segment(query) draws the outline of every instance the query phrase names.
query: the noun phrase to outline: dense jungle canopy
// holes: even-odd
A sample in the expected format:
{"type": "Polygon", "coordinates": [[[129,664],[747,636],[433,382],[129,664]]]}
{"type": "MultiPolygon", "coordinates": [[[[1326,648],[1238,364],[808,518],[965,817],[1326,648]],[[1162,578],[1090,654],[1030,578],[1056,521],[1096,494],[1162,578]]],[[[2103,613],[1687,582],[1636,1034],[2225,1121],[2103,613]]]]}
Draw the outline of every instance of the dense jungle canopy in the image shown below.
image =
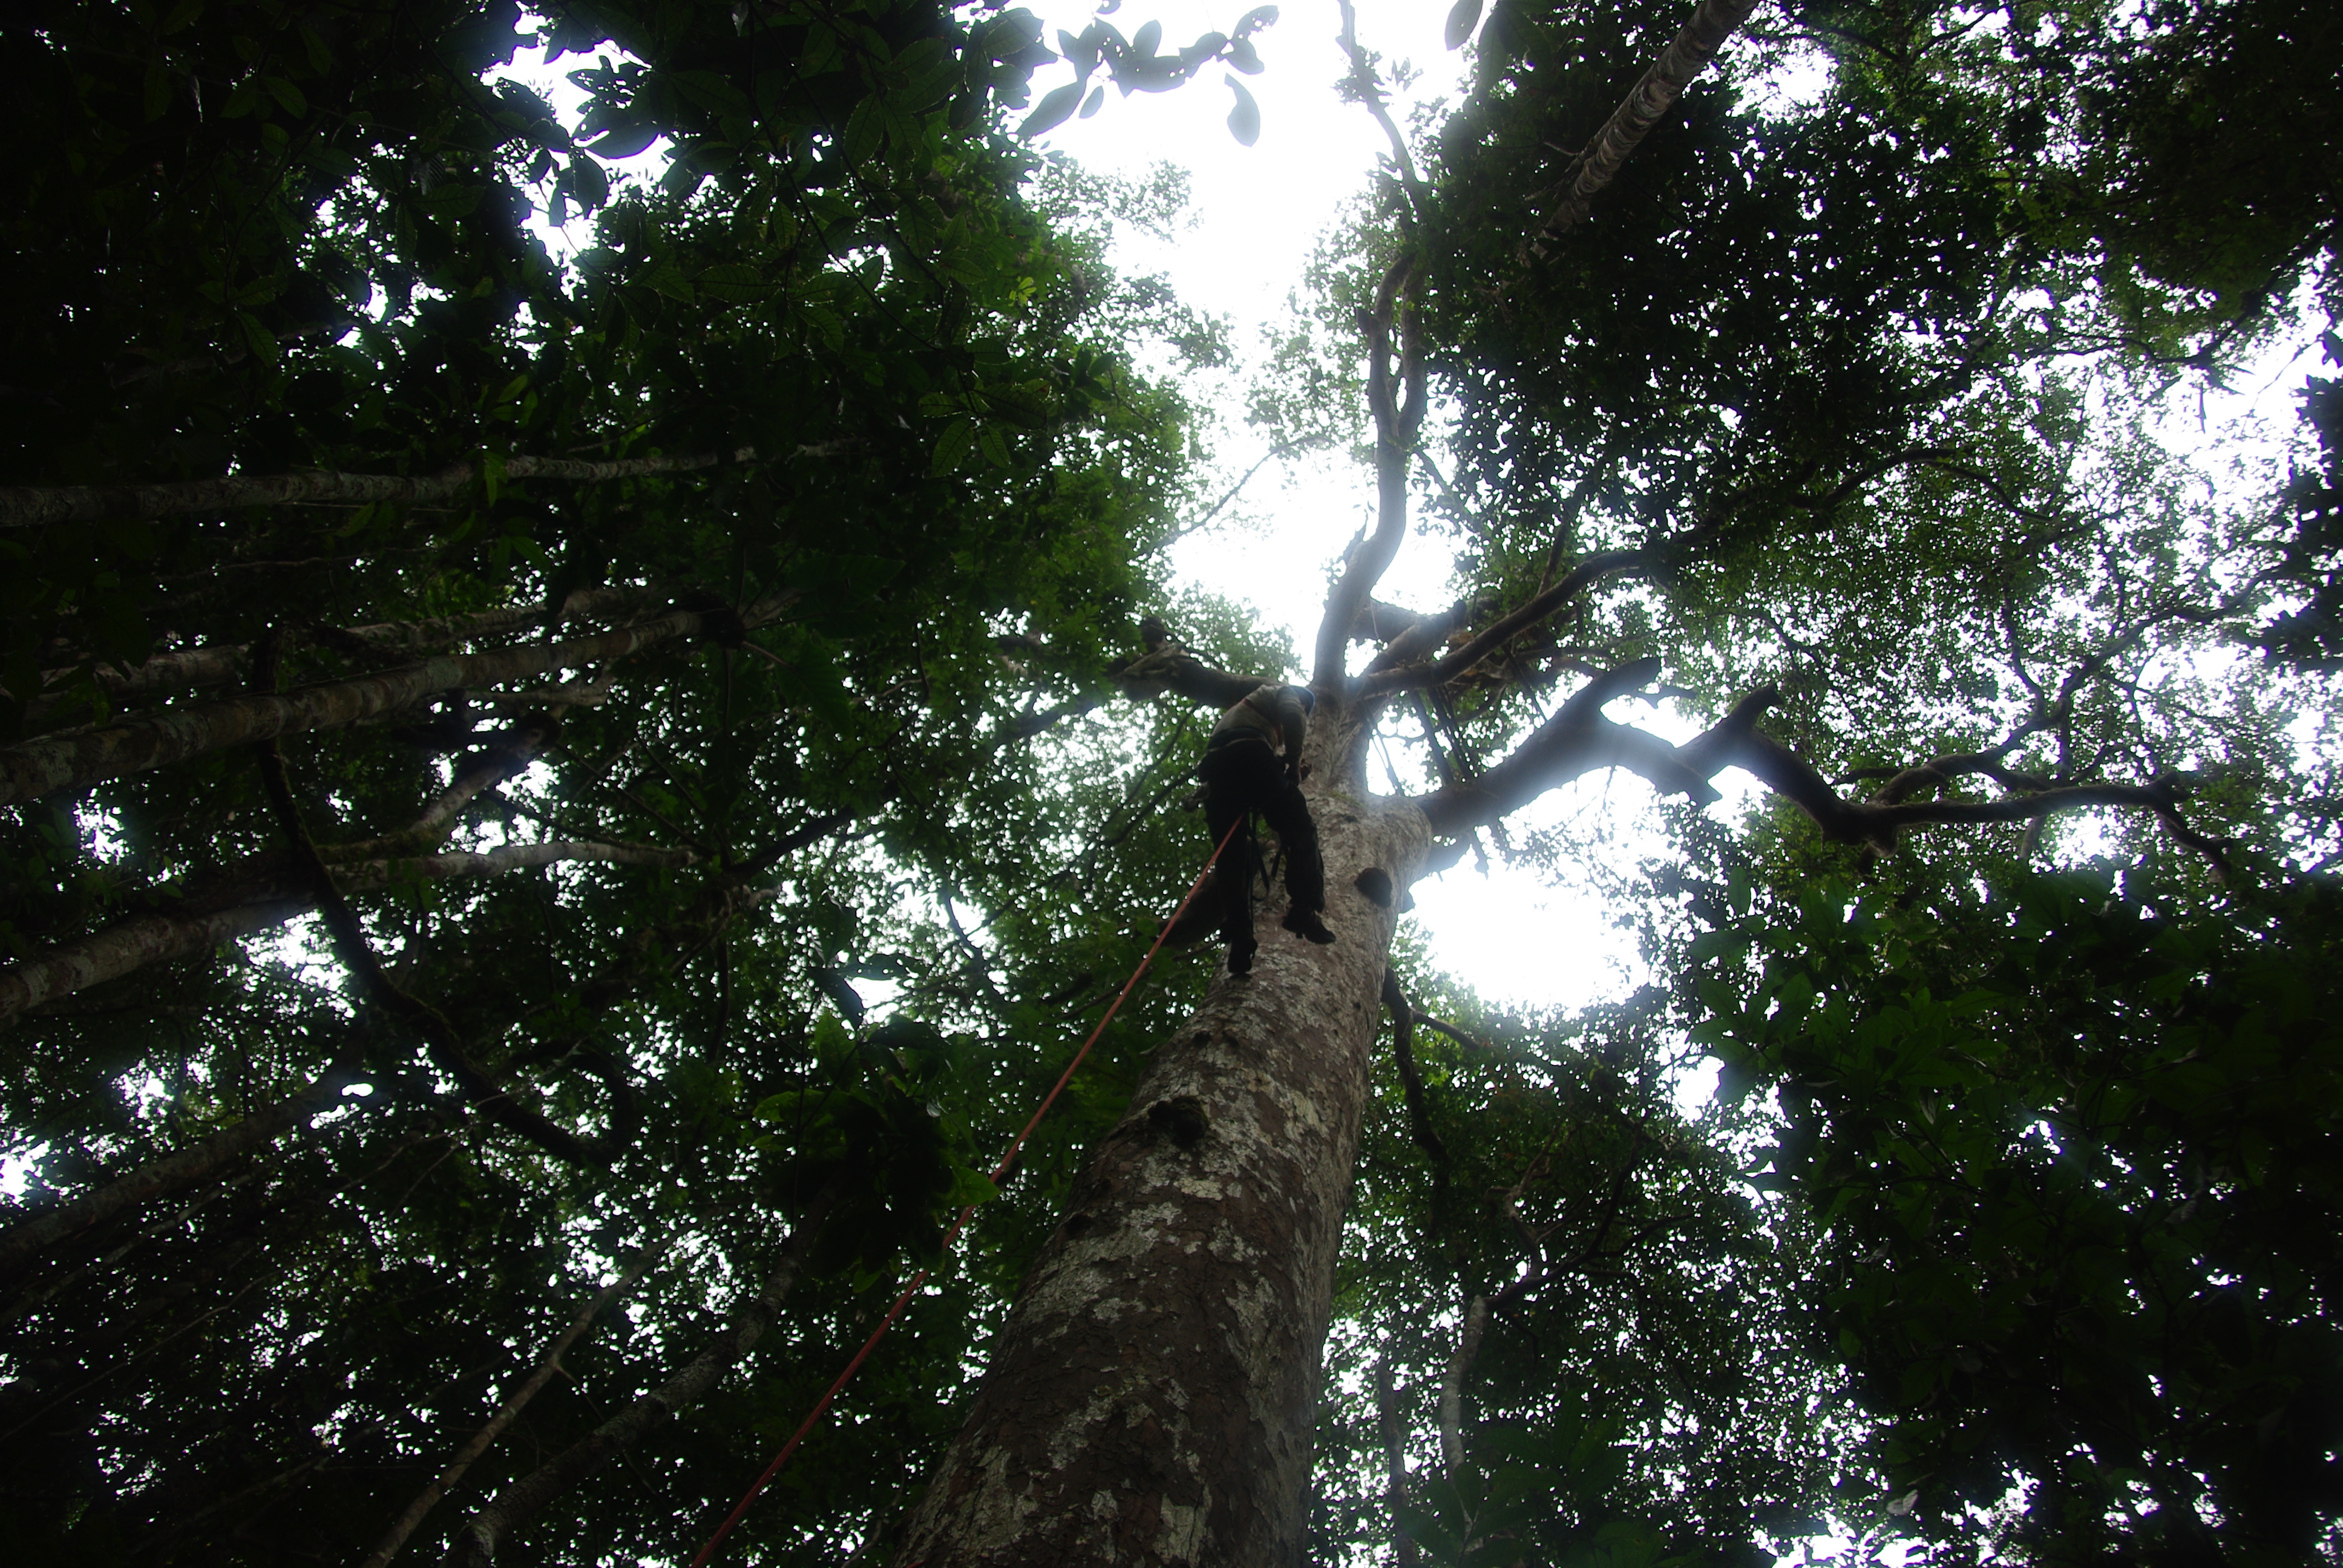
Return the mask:
{"type": "Polygon", "coordinates": [[[2343,1560],[2343,806],[2335,681],[2343,665],[2343,272],[2338,271],[2343,22],[2306,0],[1456,0],[1468,90],[1403,116],[1368,15],[1233,12],[1182,48],[1140,12],[1059,33],[1022,9],[894,0],[97,0],[10,14],[0,400],[0,1535],[12,1560],[59,1563],[686,1563],[920,1268],[938,1271],[723,1551],[764,1564],[892,1561],[1026,1279],[1179,1020],[1231,986],[1212,948],[1168,949],[997,1191],[987,1172],[1204,861],[1191,770],[1222,671],[1308,680],[1375,751],[1374,793],[1421,799],[1440,863],[1491,855],[1547,870],[1637,930],[1652,981],[1582,1013],[1484,1006],[1401,927],[1336,1267],[1306,1509],[1312,1563],[1763,1564],[1795,1550],[1850,1561],[2286,1564],[2343,1560]],[[1390,152],[1258,356],[1109,253],[1163,197],[1035,150],[1048,129],[1131,91],[1234,92],[1232,133],[1261,130],[1244,86],[1297,27],[1346,37],[1340,100],[1388,130],[1390,152]],[[1335,559],[1327,623],[1298,651],[1172,578],[1166,555],[1259,451],[1336,450],[1379,521],[1335,559]],[[1572,774],[1613,768],[1664,847],[1630,864],[1503,819],[1572,774]],[[2171,440],[2175,403],[2290,362],[2317,367],[2261,443],[2171,440]],[[572,116],[494,69],[527,46],[559,56],[587,104],[572,116]],[[1372,588],[1407,529],[1453,554],[1453,581],[1372,588]],[[1242,410],[1199,407],[1192,369],[1245,377],[1242,410]],[[594,243],[556,258],[542,226],[576,214],[594,243]],[[653,180],[608,166],[659,145],[673,156],[653,180]]]}

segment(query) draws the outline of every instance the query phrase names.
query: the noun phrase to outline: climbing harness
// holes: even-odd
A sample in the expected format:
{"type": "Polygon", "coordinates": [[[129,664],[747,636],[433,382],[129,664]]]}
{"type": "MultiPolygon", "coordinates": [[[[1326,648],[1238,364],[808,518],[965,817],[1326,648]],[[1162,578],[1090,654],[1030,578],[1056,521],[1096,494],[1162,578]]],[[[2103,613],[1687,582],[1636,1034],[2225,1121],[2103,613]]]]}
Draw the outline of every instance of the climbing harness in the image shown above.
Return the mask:
{"type": "MultiPolygon", "coordinates": [[[[692,1560],[689,1568],[702,1568],[760,1493],[793,1455],[804,1439],[900,1316],[932,1271],[922,1268],[905,1287],[870,1336],[812,1409],[790,1438],[692,1560]]],[[[1123,985],[1099,1022],[1001,1158],[990,1178],[997,1185],[1146,970],[1172,930],[1184,913],[1235,834],[1242,821],[1223,837],[1129,980],[1123,985]]],[[[972,1203],[963,1208],[942,1239],[941,1247],[948,1251],[976,1210],[972,1203]]]]}

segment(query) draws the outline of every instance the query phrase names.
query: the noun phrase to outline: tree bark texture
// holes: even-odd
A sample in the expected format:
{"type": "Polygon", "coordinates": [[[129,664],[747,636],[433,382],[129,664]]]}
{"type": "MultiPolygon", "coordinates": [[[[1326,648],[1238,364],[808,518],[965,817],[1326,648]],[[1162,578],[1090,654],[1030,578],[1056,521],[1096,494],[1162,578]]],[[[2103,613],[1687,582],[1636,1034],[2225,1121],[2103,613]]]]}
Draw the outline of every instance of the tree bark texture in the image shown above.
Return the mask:
{"type": "Polygon", "coordinates": [[[441,657],[393,671],[314,685],[279,695],[265,693],[168,709],[79,734],[31,740],[0,749],[0,805],[32,799],[58,790],[79,790],[110,779],[172,763],[202,753],[292,733],[342,727],[401,709],[438,691],[500,683],[618,658],[662,643],[691,639],[708,631],[755,626],[794,601],[794,592],[769,598],[741,614],[681,610],[609,633],[550,644],[527,645],[475,655],[441,657]]]}
{"type": "Polygon", "coordinates": [[[1725,40],[1748,18],[1755,0],[1702,0],[1693,16],[1586,146],[1566,192],[1530,247],[1544,256],[1549,244],[1584,219],[1593,198],[1610,183],[1634,148],[1673,106],[1687,83],[1712,60],[1725,40]]]}
{"type": "Polygon", "coordinates": [[[1396,920],[1396,892],[1414,877],[1429,845],[1423,815],[1407,801],[1369,802],[1353,768],[1328,766],[1357,736],[1332,723],[1310,748],[1317,767],[1305,787],[1322,839],[1334,946],[1312,947],[1277,928],[1282,897],[1260,916],[1262,944],[1250,978],[1220,977],[1204,1005],[1160,1047],[1128,1113],[1099,1145],[1000,1333],[972,1411],[910,1526],[901,1568],[1052,1568],[1097,1563],[1297,1565],[1302,1562],[1322,1342],[1330,1323],[1334,1265],[1367,1102],[1383,970],[1396,920]]]}
{"type": "MultiPolygon", "coordinates": [[[[133,972],[145,966],[208,951],[221,942],[271,928],[317,908],[315,894],[288,886],[254,890],[231,906],[203,912],[171,912],[141,916],[0,970],[0,1023],[45,1002],[133,972]]],[[[693,851],[589,842],[558,841],[336,867],[337,880],[345,891],[367,891],[408,880],[443,880],[495,874],[564,862],[594,861],[622,865],[674,868],[694,863],[693,851]]]]}

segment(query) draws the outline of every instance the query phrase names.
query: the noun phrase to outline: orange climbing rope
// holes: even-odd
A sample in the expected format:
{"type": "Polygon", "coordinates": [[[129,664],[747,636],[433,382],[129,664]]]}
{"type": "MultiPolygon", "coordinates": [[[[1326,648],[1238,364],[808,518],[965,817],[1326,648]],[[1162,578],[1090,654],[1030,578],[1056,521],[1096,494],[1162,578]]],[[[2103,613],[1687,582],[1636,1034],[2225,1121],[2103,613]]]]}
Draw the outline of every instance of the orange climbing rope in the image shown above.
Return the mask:
{"type": "MultiPolygon", "coordinates": [[[[693,1559],[689,1568],[702,1568],[760,1493],[793,1455],[805,1438],[904,1310],[932,1271],[923,1268],[908,1283],[870,1336],[820,1400],[789,1439],[693,1559]]],[[[1139,965],[994,1169],[990,1179],[998,1184],[1145,971],[1242,823],[1242,819],[1222,839],[1139,965]]],[[[949,1250],[975,1211],[973,1203],[963,1208],[942,1239],[942,1249],[949,1250]]]]}

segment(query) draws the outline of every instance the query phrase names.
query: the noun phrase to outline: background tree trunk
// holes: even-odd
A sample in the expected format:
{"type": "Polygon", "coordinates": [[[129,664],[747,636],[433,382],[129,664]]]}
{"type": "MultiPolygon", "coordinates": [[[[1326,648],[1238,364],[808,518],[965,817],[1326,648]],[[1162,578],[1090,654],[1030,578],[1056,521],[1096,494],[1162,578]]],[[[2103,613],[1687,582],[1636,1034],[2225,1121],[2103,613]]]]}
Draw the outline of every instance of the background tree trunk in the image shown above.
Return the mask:
{"type": "Polygon", "coordinates": [[[1324,850],[1332,947],[1312,947],[1277,928],[1282,897],[1260,912],[1261,952],[1249,980],[1221,976],[1206,1002],[1158,1050],[1129,1111],[1099,1145],[1000,1333],[974,1407],[913,1521],[900,1563],[930,1568],[1122,1563],[1297,1565],[1302,1560],[1322,1342],[1330,1323],[1334,1265],[1367,1102],[1383,974],[1396,920],[1395,897],[1422,866],[1429,840],[1421,812],[1406,802],[1371,803],[1357,785],[1352,731],[1322,706],[1308,793],[1324,850]],[[1357,885],[1369,867],[1385,871],[1374,900],[1357,885]]]}

